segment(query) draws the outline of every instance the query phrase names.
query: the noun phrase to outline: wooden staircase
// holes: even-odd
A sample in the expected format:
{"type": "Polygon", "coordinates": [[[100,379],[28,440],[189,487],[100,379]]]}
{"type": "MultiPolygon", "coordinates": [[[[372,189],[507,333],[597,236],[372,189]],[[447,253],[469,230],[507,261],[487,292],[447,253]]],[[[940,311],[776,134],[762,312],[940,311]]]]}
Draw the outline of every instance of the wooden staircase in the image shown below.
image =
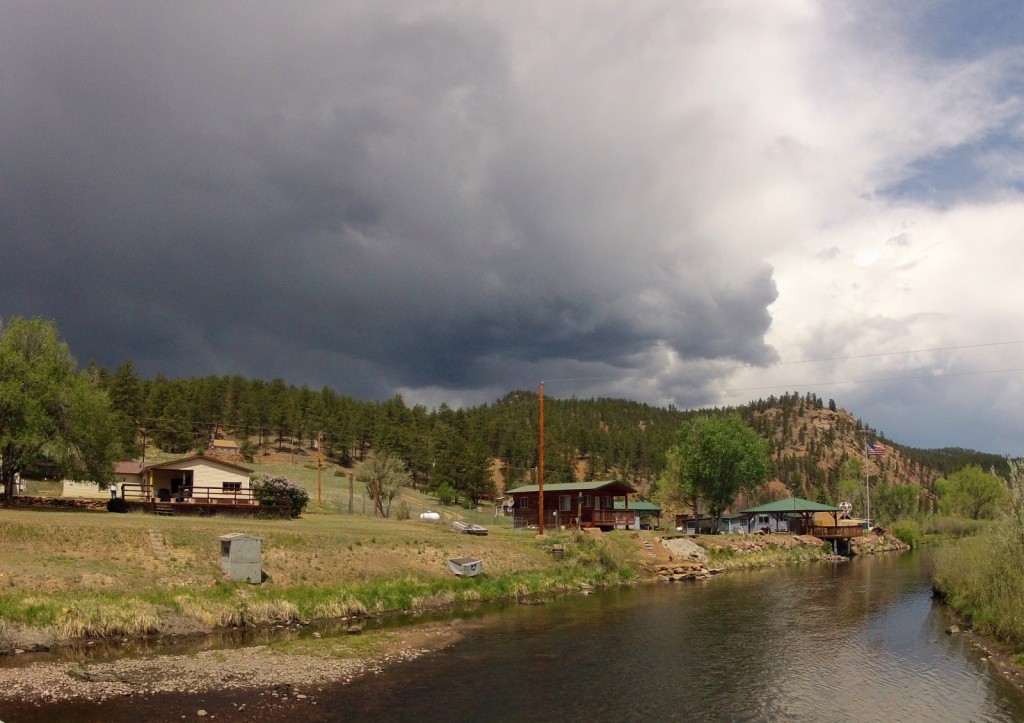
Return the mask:
{"type": "Polygon", "coordinates": [[[153,502],[153,513],[159,516],[174,516],[174,508],[171,503],[153,502]]]}

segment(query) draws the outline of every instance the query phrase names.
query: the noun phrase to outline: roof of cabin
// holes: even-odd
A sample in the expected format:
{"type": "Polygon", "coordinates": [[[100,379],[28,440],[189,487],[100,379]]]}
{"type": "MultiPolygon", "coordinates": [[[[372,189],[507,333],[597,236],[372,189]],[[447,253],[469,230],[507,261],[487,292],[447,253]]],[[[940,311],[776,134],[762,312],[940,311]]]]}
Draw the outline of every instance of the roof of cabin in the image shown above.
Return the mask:
{"type": "Polygon", "coordinates": [[[626,509],[644,512],[661,512],[661,508],[657,505],[649,501],[633,500],[628,500],[628,508],[625,503],[621,501],[616,501],[613,507],[617,510],[622,510],[626,509]]]}
{"type": "Polygon", "coordinates": [[[202,461],[213,466],[229,467],[250,475],[254,470],[249,468],[216,458],[200,454],[183,458],[147,465],[143,470],[160,469],[177,469],[186,463],[198,461],[202,461]]]}
{"type": "Polygon", "coordinates": [[[800,498],[793,497],[779,500],[755,507],[743,510],[744,514],[759,513],[804,513],[827,512],[839,512],[841,508],[800,498]]]}
{"type": "MultiPolygon", "coordinates": [[[[637,492],[634,488],[620,480],[604,480],[585,482],[544,484],[545,493],[581,491],[590,492],[600,491],[610,487],[618,488],[620,495],[637,492]]],[[[506,490],[505,494],[517,494],[536,493],[540,490],[538,485],[525,485],[510,490],[506,490]]]]}

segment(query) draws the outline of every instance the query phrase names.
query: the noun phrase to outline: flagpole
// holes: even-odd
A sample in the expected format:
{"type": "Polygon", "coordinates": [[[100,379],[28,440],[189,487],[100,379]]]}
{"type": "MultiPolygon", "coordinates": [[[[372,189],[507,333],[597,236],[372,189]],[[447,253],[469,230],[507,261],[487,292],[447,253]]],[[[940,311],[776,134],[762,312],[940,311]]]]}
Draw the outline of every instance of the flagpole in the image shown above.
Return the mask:
{"type": "Polygon", "coordinates": [[[865,473],[866,508],[865,519],[870,526],[870,497],[869,474],[868,461],[869,463],[869,449],[868,436],[869,430],[865,429],[862,429],[858,431],[864,435],[865,445],[864,467],[865,473]]]}
{"type": "Polygon", "coordinates": [[[866,495],[868,520],[870,520],[870,496],[869,473],[867,469],[867,461],[872,456],[883,456],[887,453],[885,445],[878,443],[870,443],[866,441],[865,454],[866,495]]]}
{"type": "Polygon", "coordinates": [[[868,524],[871,525],[870,500],[869,467],[868,469],[869,453],[869,443],[867,442],[867,438],[865,435],[865,475],[866,497],[866,509],[868,524]]]}

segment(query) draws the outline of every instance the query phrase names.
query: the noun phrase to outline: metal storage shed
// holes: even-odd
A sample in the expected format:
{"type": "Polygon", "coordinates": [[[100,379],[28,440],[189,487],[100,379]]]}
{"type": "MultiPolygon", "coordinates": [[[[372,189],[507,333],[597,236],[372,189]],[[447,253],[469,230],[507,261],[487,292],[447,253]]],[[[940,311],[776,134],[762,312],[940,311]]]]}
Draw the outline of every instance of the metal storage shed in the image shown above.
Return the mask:
{"type": "Polygon", "coordinates": [[[246,580],[251,583],[262,583],[261,552],[261,539],[245,533],[230,533],[220,536],[221,548],[221,565],[223,572],[233,580],[246,580]]]}

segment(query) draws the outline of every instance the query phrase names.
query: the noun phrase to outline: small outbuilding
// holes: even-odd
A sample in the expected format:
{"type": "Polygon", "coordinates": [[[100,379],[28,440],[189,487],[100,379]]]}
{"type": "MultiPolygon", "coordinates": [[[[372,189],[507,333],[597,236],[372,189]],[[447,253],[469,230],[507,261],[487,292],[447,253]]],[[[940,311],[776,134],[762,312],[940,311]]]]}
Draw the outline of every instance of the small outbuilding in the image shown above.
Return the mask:
{"type": "Polygon", "coordinates": [[[221,570],[234,581],[245,580],[251,583],[262,583],[261,544],[261,539],[245,533],[231,533],[220,536],[221,550],[221,570]]]}
{"type": "Polygon", "coordinates": [[[615,501],[614,506],[615,510],[630,510],[633,514],[633,521],[624,524],[626,529],[655,529],[660,526],[661,507],[651,502],[638,500],[627,501],[615,501]]]}

